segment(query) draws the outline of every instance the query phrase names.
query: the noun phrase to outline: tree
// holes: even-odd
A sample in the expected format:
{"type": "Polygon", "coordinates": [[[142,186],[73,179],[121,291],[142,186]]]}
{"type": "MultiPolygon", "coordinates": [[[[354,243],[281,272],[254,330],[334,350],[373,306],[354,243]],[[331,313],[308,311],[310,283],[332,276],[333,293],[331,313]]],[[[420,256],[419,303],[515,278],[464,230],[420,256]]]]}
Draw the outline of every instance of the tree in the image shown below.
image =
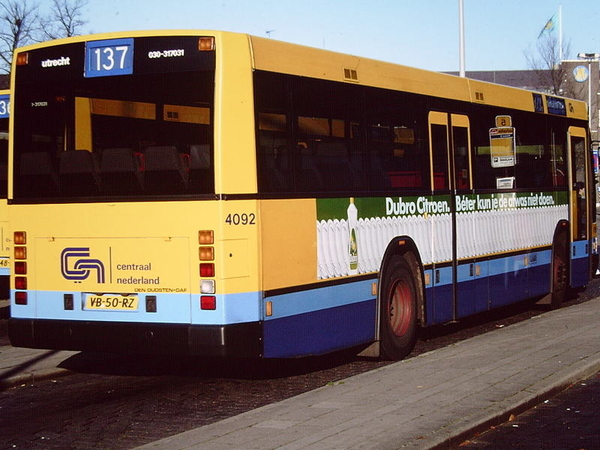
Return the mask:
{"type": "Polygon", "coordinates": [[[0,73],[10,74],[13,53],[18,47],[47,40],[74,36],[78,34],[81,27],[88,22],[83,19],[83,11],[89,0],[53,0],[51,9],[47,15],[41,15],[38,3],[31,4],[26,0],[0,0],[0,73]]]}
{"type": "Polygon", "coordinates": [[[11,66],[13,53],[16,48],[36,41],[35,35],[39,32],[39,16],[38,12],[39,6],[36,4],[30,5],[27,0],[0,0],[0,72],[8,74],[11,66]]]}
{"type": "MultiPolygon", "coordinates": [[[[567,68],[562,62],[560,56],[561,55],[558,40],[553,33],[542,33],[537,41],[537,56],[529,52],[524,53],[530,67],[536,74],[538,81],[537,89],[556,95],[567,95],[565,83],[567,68]]],[[[568,55],[570,51],[570,43],[563,44],[562,55],[568,55]]]]}
{"type": "Polygon", "coordinates": [[[53,0],[53,8],[48,18],[41,21],[42,29],[43,33],[47,39],[54,39],[75,36],[79,34],[79,29],[88,22],[83,19],[83,9],[88,5],[88,0],[53,0]]]}

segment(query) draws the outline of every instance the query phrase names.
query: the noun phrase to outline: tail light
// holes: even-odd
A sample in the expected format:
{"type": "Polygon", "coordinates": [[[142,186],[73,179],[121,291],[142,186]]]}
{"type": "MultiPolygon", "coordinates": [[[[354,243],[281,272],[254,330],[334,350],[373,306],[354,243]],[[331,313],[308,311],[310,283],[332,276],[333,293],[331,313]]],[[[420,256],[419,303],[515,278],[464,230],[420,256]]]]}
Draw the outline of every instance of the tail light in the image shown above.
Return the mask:
{"type": "Polygon", "coordinates": [[[199,306],[201,310],[216,310],[217,304],[215,295],[203,295],[206,294],[216,294],[215,280],[216,272],[214,260],[215,260],[214,240],[214,230],[200,230],[198,233],[199,253],[198,251],[199,259],[200,291],[201,293],[199,306]]]}
{"type": "Polygon", "coordinates": [[[28,294],[26,291],[28,287],[27,279],[26,274],[27,276],[27,234],[23,231],[18,231],[13,234],[14,250],[14,271],[16,276],[14,277],[15,285],[15,305],[28,305],[28,294]]]}

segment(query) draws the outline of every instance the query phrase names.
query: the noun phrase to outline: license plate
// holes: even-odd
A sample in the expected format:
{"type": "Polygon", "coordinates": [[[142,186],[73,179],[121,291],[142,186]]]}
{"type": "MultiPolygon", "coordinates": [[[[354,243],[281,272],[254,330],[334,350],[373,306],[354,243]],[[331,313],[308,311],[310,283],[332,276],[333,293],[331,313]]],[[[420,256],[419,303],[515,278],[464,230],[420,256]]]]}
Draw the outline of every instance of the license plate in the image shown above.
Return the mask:
{"type": "Polygon", "coordinates": [[[87,294],[85,301],[85,309],[92,310],[130,311],[134,311],[138,309],[138,297],[134,295],[101,294],[103,295],[87,294]]]}

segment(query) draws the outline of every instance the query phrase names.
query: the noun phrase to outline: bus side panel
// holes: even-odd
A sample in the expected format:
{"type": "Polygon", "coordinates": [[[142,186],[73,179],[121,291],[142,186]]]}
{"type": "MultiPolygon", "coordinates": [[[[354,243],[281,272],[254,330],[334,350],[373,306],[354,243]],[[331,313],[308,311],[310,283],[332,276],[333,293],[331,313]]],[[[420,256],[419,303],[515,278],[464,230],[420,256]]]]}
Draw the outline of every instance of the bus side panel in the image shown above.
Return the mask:
{"type": "Polygon", "coordinates": [[[457,290],[459,297],[457,308],[458,317],[464,317],[484,311],[489,308],[489,290],[488,261],[479,261],[471,263],[463,264],[458,267],[458,281],[459,285],[457,290]]]}
{"type": "Polygon", "coordinates": [[[490,308],[494,308],[517,302],[526,298],[527,280],[527,267],[525,263],[526,255],[518,255],[492,260],[490,263],[490,308]]]}
{"type": "Polygon", "coordinates": [[[571,248],[571,287],[581,287],[587,285],[589,281],[588,277],[589,271],[589,261],[590,257],[589,252],[590,247],[588,241],[578,241],[572,243],[571,248]]]}
{"type": "Polygon", "coordinates": [[[433,270],[433,284],[432,295],[427,297],[426,309],[427,325],[442,324],[453,320],[453,295],[452,272],[452,267],[443,267],[433,270]]]}
{"type": "Polygon", "coordinates": [[[262,286],[265,291],[313,283],[317,281],[317,252],[316,207],[314,199],[300,199],[296,200],[265,200],[260,202],[260,225],[262,253],[262,286]]]}
{"type": "Polygon", "coordinates": [[[265,298],[265,302],[272,303],[266,309],[271,311],[271,315],[265,317],[264,328],[264,357],[271,358],[317,355],[374,341],[376,330],[376,299],[371,293],[373,280],[366,280],[358,282],[321,288],[312,290],[279,295],[265,298]]]}
{"type": "Polygon", "coordinates": [[[551,250],[541,250],[543,251],[533,252],[529,255],[528,282],[527,280],[528,292],[528,297],[535,297],[542,296],[549,293],[551,284],[551,262],[552,254],[551,250]]]}

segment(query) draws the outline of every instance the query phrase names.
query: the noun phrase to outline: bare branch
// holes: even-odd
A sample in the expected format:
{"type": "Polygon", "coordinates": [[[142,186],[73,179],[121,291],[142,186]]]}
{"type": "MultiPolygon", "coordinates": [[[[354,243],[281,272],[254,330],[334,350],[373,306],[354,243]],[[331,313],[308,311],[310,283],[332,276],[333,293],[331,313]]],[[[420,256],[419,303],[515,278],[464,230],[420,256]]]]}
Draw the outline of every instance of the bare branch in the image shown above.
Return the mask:
{"type": "MultiPolygon", "coordinates": [[[[537,51],[536,56],[529,52],[525,52],[525,56],[531,69],[536,73],[538,81],[537,89],[556,95],[565,95],[564,91],[565,73],[567,69],[560,59],[560,50],[558,41],[555,35],[551,33],[541,35],[538,39],[536,47],[537,51]]],[[[563,44],[562,54],[568,55],[570,50],[570,43],[563,44]]]]}
{"type": "Polygon", "coordinates": [[[35,35],[39,29],[39,16],[38,12],[39,6],[36,4],[29,5],[27,0],[0,0],[0,71],[6,73],[10,73],[13,52],[17,48],[24,45],[35,42],[35,35]]]}
{"type": "Polygon", "coordinates": [[[48,39],[53,39],[69,37],[78,35],[81,27],[87,23],[83,18],[83,10],[88,4],[88,0],[53,0],[53,7],[49,16],[41,22],[42,30],[44,37],[48,39]]]}

